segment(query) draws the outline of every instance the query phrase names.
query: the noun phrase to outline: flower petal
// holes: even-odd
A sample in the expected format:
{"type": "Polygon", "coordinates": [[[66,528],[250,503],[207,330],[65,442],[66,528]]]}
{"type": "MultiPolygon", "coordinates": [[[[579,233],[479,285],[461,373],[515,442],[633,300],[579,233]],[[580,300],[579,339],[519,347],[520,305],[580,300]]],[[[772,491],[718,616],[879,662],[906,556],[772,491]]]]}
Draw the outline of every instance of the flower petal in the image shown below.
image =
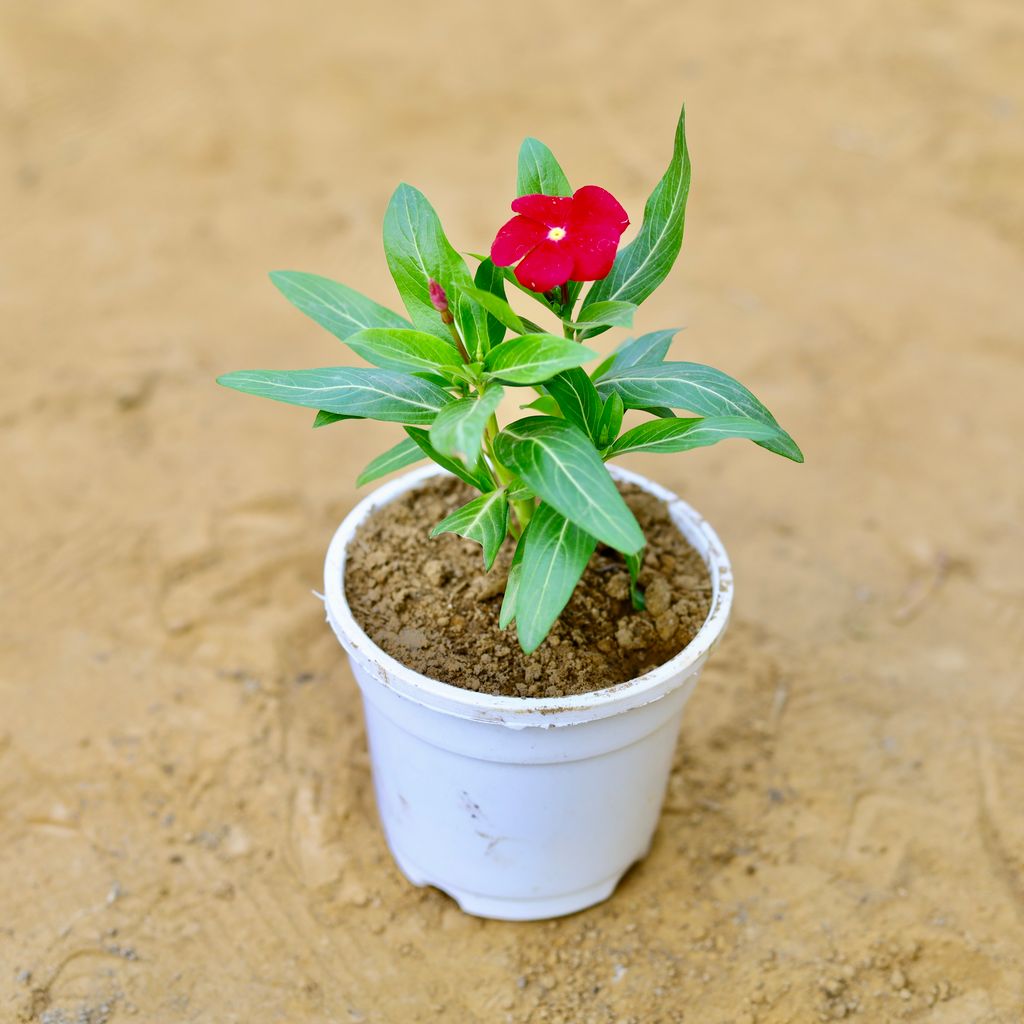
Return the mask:
{"type": "Polygon", "coordinates": [[[576,190],[572,198],[572,214],[570,220],[570,228],[582,227],[603,228],[609,233],[614,230],[621,236],[630,223],[625,210],[611,194],[599,186],[589,185],[576,190]]]}
{"type": "Polygon", "coordinates": [[[575,281],[591,281],[603,279],[611,270],[618,249],[619,235],[615,230],[608,231],[606,225],[601,225],[597,231],[587,228],[573,228],[566,241],[571,241],[571,249],[574,259],[571,279],[575,281]]]}
{"type": "Polygon", "coordinates": [[[571,197],[556,197],[539,194],[518,197],[511,204],[512,211],[526,216],[548,227],[565,227],[570,217],[574,202],[571,197]]]}
{"type": "Polygon", "coordinates": [[[546,234],[546,228],[536,221],[524,216],[516,216],[507,222],[499,231],[491,247],[490,255],[495,266],[509,266],[516,262],[543,240],[546,234]]]}
{"type": "Polygon", "coordinates": [[[515,270],[515,275],[520,284],[534,291],[545,292],[568,281],[574,265],[574,253],[569,247],[560,242],[544,241],[530,252],[518,265],[515,270]]]}

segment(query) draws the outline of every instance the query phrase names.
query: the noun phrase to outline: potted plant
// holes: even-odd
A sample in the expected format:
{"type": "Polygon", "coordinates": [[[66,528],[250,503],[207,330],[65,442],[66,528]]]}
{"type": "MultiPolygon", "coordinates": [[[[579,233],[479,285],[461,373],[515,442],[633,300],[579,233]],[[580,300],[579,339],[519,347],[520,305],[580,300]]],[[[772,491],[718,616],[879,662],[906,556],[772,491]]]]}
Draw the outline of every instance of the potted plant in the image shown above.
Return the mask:
{"type": "Polygon", "coordinates": [[[627,213],[607,191],[591,184],[574,191],[549,148],[528,138],[520,150],[514,212],[472,274],[422,193],[404,184],[394,193],[384,219],[384,251],[409,319],[333,281],[305,273],[274,273],[271,279],[291,302],[346,343],[372,366],[228,373],[218,380],[229,388],[317,410],[314,426],[372,418],[401,424],[407,436],[367,466],[360,484],[426,459],[434,464],[387,483],[358,505],[340,525],[328,551],[325,573],[326,615],[345,649],[362,692],[379,809],[394,858],[411,881],[447,890],[470,914],[533,920],[568,913],[605,899],[631,864],[645,854],[657,822],[684,703],[728,618],[733,584],[727,555],[710,526],[679,498],[641,477],[606,464],[631,452],[679,452],[739,437],[800,463],[801,451],[763,404],[733,378],[709,366],[666,359],[674,331],[662,329],[624,342],[603,360],[586,343],[610,328],[631,325],[636,308],[664,281],[681,247],[690,168],[681,113],[668,168],[647,201],[637,237],[620,249],[627,213]],[[661,541],[696,552],[704,603],[681,650],[676,609],[697,607],[684,599],[669,608],[665,580],[649,567],[678,566],[686,554],[653,553],[635,512],[644,502],[656,504],[661,541]],[[609,627],[634,660],[603,669],[608,638],[591,638],[579,590],[597,570],[620,618],[609,627]],[[484,563],[455,579],[430,544],[453,560],[466,545],[454,535],[480,544],[484,563]],[[444,678],[448,669],[418,670],[459,631],[462,677],[444,678]],[[505,286],[529,297],[555,329],[541,326],[512,309],[505,286]],[[521,418],[500,424],[498,403],[514,389],[528,389],[521,418]],[[388,522],[402,517],[402,547],[388,552],[388,522]],[[571,648],[576,677],[566,686],[558,659],[571,648]],[[418,532],[416,515],[441,507],[441,521],[418,532]],[[466,593],[483,595],[470,615],[457,612],[466,593]],[[386,628],[371,621],[382,606],[394,620],[386,628]],[[644,418],[626,429],[623,416],[632,409],[644,418]],[[403,627],[403,607],[421,626],[403,627]],[[638,645],[630,621],[646,625],[638,645]],[[560,686],[545,688],[549,669],[560,686]]]}

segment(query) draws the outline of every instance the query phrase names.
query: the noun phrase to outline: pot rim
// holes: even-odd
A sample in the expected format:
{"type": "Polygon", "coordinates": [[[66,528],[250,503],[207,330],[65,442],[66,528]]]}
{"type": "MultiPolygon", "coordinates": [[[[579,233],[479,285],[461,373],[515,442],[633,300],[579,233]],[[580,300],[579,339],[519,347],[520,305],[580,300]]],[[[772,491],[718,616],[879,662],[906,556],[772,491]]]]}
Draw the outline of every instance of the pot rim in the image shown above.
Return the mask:
{"type": "Polygon", "coordinates": [[[645,674],[605,688],[557,698],[512,697],[484,694],[428,677],[408,667],[376,645],[353,616],[344,593],[347,546],[364,520],[374,511],[436,475],[452,475],[433,463],[401,475],[369,493],[345,516],[331,540],[325,562],[325,604],[328,621],[345,650],[369,670],[373,678],[416,703],[453,716],[521,728],[530,725],[559,726],[608,717],[660,698],[690,677],[722,635],[729,617],[733,596],[733,578],[730,560],[716,532],[695,509],[669,490],[635,472],[609,465],[608,469],[616,480],[633,483],[665,502],[674,523],[705,561],[712,583],[711,611],[692,641],[675,656],[645,674]]]}

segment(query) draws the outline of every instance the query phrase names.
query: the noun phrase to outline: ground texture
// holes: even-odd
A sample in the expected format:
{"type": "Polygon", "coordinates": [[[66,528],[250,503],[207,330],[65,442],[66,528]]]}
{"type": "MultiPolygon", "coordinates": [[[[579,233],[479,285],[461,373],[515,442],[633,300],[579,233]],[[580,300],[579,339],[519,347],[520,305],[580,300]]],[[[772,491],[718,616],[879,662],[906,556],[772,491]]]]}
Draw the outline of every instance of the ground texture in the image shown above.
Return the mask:
{"type": "Polygon", "coordinates": [[[0,683],[0,1019],[45,1022],[507,1022],[763,1024],[839,1019],[1016,1024],[1024,991],[1024,535],[1021,275],[1024,268],[1023,20],[1012,2],[810,4],[526,1],[503,13],[486,4],[147,3],[8,1],[0,14],[0,335],[3,347],[0,683]],[[638,326],[686,325],[677,351],[728,370],[752,386],[804,446],[808,464],[794,467],[746,443],[634,462],[701,508],[729,546],[738,579],[735,621],[688,708],[663,819],[651,854],[605,906],[551,924],[517,925],[469,920],[441,893],[410,888],[391,863],[376,822],[357,692],[312,591],[330,533],[355,500],[354,471],[398,435],[387,425],[349,424],[311,433],[308,415],[215,389],[215,373],[250,366],[320,366],[345,359],[337,343],[288,307],[264,278],[269,268],[315,269],[390,301],[378,230],[390,189],[408,179],[431,195],[459,249],[480,249],[507,214],[519,138],[534,133],[556,148],[574,181],[610,187],[636,221],[667,156],[678,100],[686,101],[695,176],[683,259],[638,326]]]}

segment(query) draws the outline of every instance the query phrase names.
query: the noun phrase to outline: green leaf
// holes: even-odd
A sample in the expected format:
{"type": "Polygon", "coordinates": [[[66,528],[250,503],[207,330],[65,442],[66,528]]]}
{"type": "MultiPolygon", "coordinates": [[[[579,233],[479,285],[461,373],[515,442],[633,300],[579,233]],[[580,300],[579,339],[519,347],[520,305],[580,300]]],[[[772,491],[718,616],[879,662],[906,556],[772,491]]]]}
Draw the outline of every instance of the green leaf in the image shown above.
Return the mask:
{"type": "Polygon", "coordinates": [[[462,358],[453,346],[428,333],[410,329],[403,330],[389,329],[368,329],[353,334],[346,340],[351,349],[372,364],[379,367],[407,372],[422,371],[434,371],[444,368],[458,368],[463,365],[462,358]]]}
{"type": "Polygon", "coordinates": [[[465,263],[446,238],[437,215],[423,194],[409,185],[401,184],[393,195],[384,218],[384,245],[387,261],[396,285],[416,328],[434,335],[449,344],[453,344],[449,331],[429,299],[429,280],[434,279],[444,288],[453,314],[470,354],[478,357],[486,350],[488,335],[487,315],[484,309],[463,295],[464,289],[475,287],[465,263]]]}
{"type": "Polygon", "coordinates": [[[541,326],[530,320],[524,317],[520,317],[526,331],[533,334],[546,333],[541,326]]]}
{"type": "Polygon", "coordinates": [[[357,487],[373,481],[383,476],[424,459],[425,455],[418,445],[410,438],[405,438],[392,448],[373,459],[356,479],[357,487]]]}
{"type": "MultiPolygon", "coordinates": [[[[525,333],[525,328],[519,317],[511,308],[504,298],[487,291],[476,288],[466,289],[464,293],[484,307],[502,325],[520,334],[525,333]]],[[[503,281],[499,276],[498,280],[503,281]]]]}
{"type": "Polygon", "coordinates": [[[434,373],[423,371],[412,371],[412,375],[420,379],[428,381],[437,385],[443,389],[451,388],[458,385],[453,384],[453,379],[458,379],[460,375],[456,373],[455,368],[447,368],[447,372],[452,373],[452,378],[446,378],[438,373],[434,373]]]}
{"type": "Polygon", "coordinates": [[[511,480],[506,488],[507,493],[510,501],[531,501],[535,499],[536,495],[531,488],[520,479],[516,477],[511,480]]]}
{"type": "Polygon", "coordinates": [[[606,459],[636,452],[661,453],[674,453],[711,445],[728,438],[744,438],[763,444],[770,441],[782,446],[789,435],[776,426],[740,416],[716,416],[704,418],[659,419],[639,425],[622,435],[605,454],[606,459]]]}
{"type": "Polygon", "coordinates": [[[454,399],[438,386],[413,376],[388,370],[342,367],[329,367],[294,371],[243,371],[225,374],[216,379],[224,386],[247,393],[291,404],[312,407],[327,412],[416,425],[426,425],[432,422],[439,411],[454,399]]]}
{"type": "Polygon", "coordinates": [[[572,328],[583,329],[599,326],[607,327],[616,326],[628,327],[632,325],[635,312],[637,307],[634,303],[618,301],[605,301],[595,303],[581,310],[575,322],[569,324],[572,328]]]}
{"type": "Polygon", "coordinates": [[[496,455],[501,462],[519,475],[543,501],[599,540],[625,553],[636,552],[644,546],[644,537],[639,525],[618,491],[591,440],[577,427],[567,421],[549,417],[529,417],[507,426],[496,438],[496,455]]]}
{"type": "Polygon", "coordinates": [[[616,352],[612,352],[601,361],[589,374],[592,381],[597,381],[612,368],[615,362],[617,354],[616,352]]]}
{"type": "Polygon", "coordinates": [[[639,585],[639,574],[643,561],[643,548],[640,552],[630,555],[626,555],[625,559],[630,576],[630,597],[635,611],[643,611],[646,606],[645,597],[639,585]]]}
{"type": "MultiPolygon", "coordinates": [[[[499,614],[499,628],[503,630],[515,619],[516,604],[522,567],[521,563],[511,565],[508,575],[504,594],[499,614]]],[[[517,554],[522,549],[517,547],[517,554]]],[[[521,538],[520,545],[523,543],[521,538]]]]}
{"type": "Polygon", "coordinates": [[[568,179],[549,148],[545,144],[534,138],[528,137],[523,142],[519,151],[517,175],[517,196],[540,194],[552,196],[570,196],[572,192],[568,179]]]}
{"type": "Polygon", "coordinates": [[[427,430],[406,426],[406,433],[420,448],[428,458],[472,487],[483,492],[488,492],[496,488],[494,481],[485,465],[480,461],[475,466],[468,468],[457,459],[451,458],[437,451],[430,442],[427,430]]]}
{"type": "Polygon", "coordinates": [[[556,416],[562,416],[562,411],[557,401],[553,396],[545,394],[540,396],[528,403],[521,405],[520,408],[525,409],[532,409],[545,415],[556,416]]]}
{"type": "Polygon", "coordinates": [[[615,440],[621,428],[624,412],[624,405],[620,396],[616,393],[612,393],[604,403],[600,421],[595,438],[595,442],[599,448],[605,448],[615,440]]]}
{"type": "Polygon", "coordinates": [[[340,339],[345,340],[352,334],[366,328],[407,328],[411,326],[404,318],[347,286],[317,275],[292,271],[275,271],[270,274],[271,281],[292,304],[340,339]]]}
{"type": "Polygon", "coordinates": [[[460,399],[445,407],[435,420],[430,429],[430,439],[433,446],[441,453],[449,456],[462,455],[468,464],[474,464],[479,457],[483,434],[503,395],[503,389],[498,385],[491,384],[481,396],[460,399]]]}
{"type": "MultiPolygon", "coordinates": [[[[490,294],[503,301],[505,300],[504,275],[494,265],[489,257],[481,261],[474,276],[474,283],[477,289],[490,294]]],[[[500,343],[504,339],[506,326],[504,322],[492,314],[487,317],[488,333],[488,341],[487,350],[500,343]]]]}
{"type": "Polygon", "coordinates": [[[636,365],[659,363],[665,358],[677,329],[666,329],[645,334],[635,339],[628,339],[616,349],[612,356],[595,371],[594,379],[599,379],[613,368],[617,371],[636,365]]]}
{"type": "Polygon", "coordinates": [[[485,569],[490,570],[507,534],[509,510],[507,498],[503,490],[493,490],[472,500],[442,520],[431,532],[431,537],[446,532],[452,532],[482,544],[485,569]]]}
{"type": "Polygon", "coordinates": [[[579,368],[574,368],[558,374],[545,382],[545,388],[556,401],[562,415],[596,441],[600,424],[602,401],[596,389],[585,372],[579,368]]]}
{"type": "Polygon", "coordinates": [[[499,614],[499,628],[503,630],[515,619],[517,598],[523,558],[526,541],[530,528],[530,523],[528,522],[518,541],[510,568],[502,603],[499,614]]]}
{"type": "Polygon", "coordinates": [[[356,419],[362,419],[365,417],[338,414],[320,410],[316,415],[312,425],[314,429],[338,422],[356,419]]]}
{"type": "Polygon", "coordinates": [[[447,371],[467,386],[476,386],[479,382],[480,377],[483,371],[483,362],[466,363],[455,371],[447,371]]]}
{"type": "Polygon", "coordinates": [[[766,407],[744,386],[723,372],[701,364],[685,362],[667,362],[658,364],[642,364],[621,370],[615,369],[596,384],[602,396],[617,391],[627,408],[650,409],[663,406],[688,410],[706,416],[735,416],[744,417],[777,428],[779,436],[756,442],[767,449],[798,462],[804,461],[797,444],[781,428],[766,407]]]}
{"type": "MultiPolygon", "coordinates": [[[[686,203],[690,180],[690,166],[685,137],[685,108],[680,114],[675,135],[673,156],[668,168],[645,205],[642,225],[636,238],[619,252],[609,275],[595,284],[584,300],[581,315],[591,306],[607,300],[623,300],[639,305],[652,293],[668,274],[680,250],[683,236],[686,203]]],[[[605,329],[599,327],[587,332],[588,337],[605,329]]]]}
{"type": "Polygon", "coordinates": [[[596,539],[547,504],[542,503],[532,518],[527,536],[518,586],[516,618],[517,632],[521,648],[529,654],[541,644],[568,602],[596,547],[596,539]]]}
{"type": "Polygon", "coordinates": [[[530,334],[508,340],[489,352],[484,362],[488,375],[511,383],[522,384],[542,383],[560,371],[578,366],[596,355],[594,351],[567,339],[549,334],[530,334]]]}

